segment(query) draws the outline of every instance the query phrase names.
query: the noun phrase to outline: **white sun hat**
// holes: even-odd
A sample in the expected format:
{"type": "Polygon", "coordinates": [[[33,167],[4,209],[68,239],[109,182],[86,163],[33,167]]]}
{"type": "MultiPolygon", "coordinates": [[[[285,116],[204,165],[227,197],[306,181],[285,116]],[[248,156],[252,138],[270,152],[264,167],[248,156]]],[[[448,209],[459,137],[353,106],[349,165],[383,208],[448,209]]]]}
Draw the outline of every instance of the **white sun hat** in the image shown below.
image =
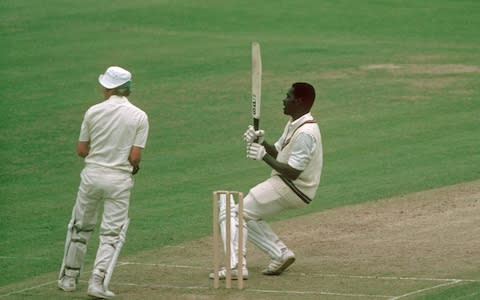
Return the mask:
{"type": "Polygon", "coordinates": [[[99,75],[98,82],[104,87],[108,89],[112,89],[122,85],[131,80],[131,73],[128,71],[120,67],[116,66],[111,66],[106,70],[104,74],[99,75]]]}

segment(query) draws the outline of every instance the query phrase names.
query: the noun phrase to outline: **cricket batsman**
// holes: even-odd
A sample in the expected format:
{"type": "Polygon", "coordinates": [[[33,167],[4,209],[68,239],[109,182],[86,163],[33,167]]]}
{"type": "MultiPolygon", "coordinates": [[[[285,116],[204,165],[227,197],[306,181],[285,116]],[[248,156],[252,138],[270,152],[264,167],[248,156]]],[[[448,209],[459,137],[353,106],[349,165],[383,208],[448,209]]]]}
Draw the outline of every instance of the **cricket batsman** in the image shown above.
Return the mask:
{"type": "MultiPolygon", "coordinates": [[[[243,137],[247,144],[246,149],[247,158],[259,161],[263,161],[272,168],[271,177],[251,188],[244,200],[244,216],[246,223],[244,230],[245,242],[247,238],[270,257],[270,264],[261,272],[265,275],[279,275],[289,267],[295,260],[295,254],[275,233],[264,219],[288,209],[302,208],[309,204],[315,196],[320,182],[323,160],[322,140],[319,126],[310,111],[314,103],[315,95],[315,89],[311,84],[303,82],[296,82],[290,87],[283,102],[283,113],[291,117],[280,137],[273,145],[264,140],[264,130],[255,130],[253,126],[249,126],[243,137]]],[[[238,275],[248,280],[248,272],[246,261],[246,244],[238,246],[238,226],[231,226],[232,246],[231,262],[232,270],[232,279],[238,279],[238,275]],[[240,248],[244,255],[243,270],[237,270],[237,259],[240,248]]],[[[225,203],[224,199],[220,199],[220,207],[219,220],[223,239],[225,244],[225,203]]],[[[232,224],[238,224],[236,212],[237,208],[231,198],[230,204],[232,208],[232,224]]],[[[226,271],[224,267],[219,272],[220,279],[225,279],[226,271]]],[[[215,278],[213,272],[209,278],[215,278]]]]}

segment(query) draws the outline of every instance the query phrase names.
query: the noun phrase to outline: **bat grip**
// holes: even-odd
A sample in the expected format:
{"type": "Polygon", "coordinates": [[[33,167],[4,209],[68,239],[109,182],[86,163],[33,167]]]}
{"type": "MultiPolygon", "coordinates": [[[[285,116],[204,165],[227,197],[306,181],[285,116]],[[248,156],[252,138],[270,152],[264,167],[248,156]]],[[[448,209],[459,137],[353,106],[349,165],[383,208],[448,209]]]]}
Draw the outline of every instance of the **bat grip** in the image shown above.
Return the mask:
{"type": "Polygon", "coordinates": [[[259,122],[260,120],[256,118],[253,119],[253,124],[255,131],[259,130],[259,122]]]}
{"type": "MultiPolygon", "coordinates": [[[[257,118],[254,118],[253,121],[254,130],[256,131],[259,130],[259,121],[261,121],[257,118]]],[[[258,138],[254,141],[257,142],[258,142],[258,138]]]]}

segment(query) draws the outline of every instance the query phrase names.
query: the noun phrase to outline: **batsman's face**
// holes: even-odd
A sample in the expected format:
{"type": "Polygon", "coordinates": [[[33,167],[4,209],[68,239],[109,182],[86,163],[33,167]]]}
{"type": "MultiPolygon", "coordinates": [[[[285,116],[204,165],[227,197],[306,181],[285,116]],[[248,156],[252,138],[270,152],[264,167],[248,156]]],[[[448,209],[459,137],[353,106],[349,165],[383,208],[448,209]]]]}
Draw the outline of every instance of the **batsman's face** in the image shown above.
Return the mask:
{"type": "Polygon", "coordinates": [[[295,110],[295,105],[296,103],[294,93],[293,94],[294,90],[295,89],[291,88],[287,91],[286,97],[283,101],[284,106],[283,109],[285,115],[292,115],[292,114],[295,110]]]}

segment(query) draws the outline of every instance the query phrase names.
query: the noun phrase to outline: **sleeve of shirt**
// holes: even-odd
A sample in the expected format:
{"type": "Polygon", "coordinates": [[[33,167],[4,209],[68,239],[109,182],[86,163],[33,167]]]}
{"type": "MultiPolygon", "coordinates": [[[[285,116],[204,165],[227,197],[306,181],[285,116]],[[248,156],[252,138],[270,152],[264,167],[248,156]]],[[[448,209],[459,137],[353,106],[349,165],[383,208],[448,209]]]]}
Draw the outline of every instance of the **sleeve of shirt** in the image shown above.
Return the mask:
{"type": "Polygon", "coordinates": [[[143,118],[141,119],[140,124],[135,137],[135,140],[133,145],[141,148],[145,148],[148,136],[149,128],[148,116],[145,114],[143,118]]]}
{"type": "Polygon", "coordinates": [[[87,111],[84,116],[84,119],[83,119],[80,131],[79,141],[84,142],[90,141],[90,134],[88,124],[88,111],[87,111]]]}
{"type": "Polygon", "coordinates": [[[288,165],[295,169],[300,170],[304,170],[308,164],[311,160],[314,152],[317,146],[315,139],[312,135],[305,133],[300,133],[296,139],[292,143],[292,151],[288,161],[288,165]]]}

